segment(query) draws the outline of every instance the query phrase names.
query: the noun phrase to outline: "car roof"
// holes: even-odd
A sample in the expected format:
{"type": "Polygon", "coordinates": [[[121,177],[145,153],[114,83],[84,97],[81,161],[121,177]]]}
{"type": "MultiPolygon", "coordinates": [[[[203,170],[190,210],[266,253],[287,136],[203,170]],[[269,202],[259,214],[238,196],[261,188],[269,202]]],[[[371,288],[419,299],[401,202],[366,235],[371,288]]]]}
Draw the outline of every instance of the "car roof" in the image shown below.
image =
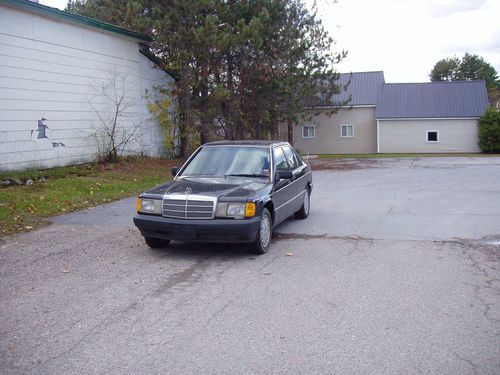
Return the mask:
{"type": "Polygon", "coordinates": [[[281,141],[258,140],[240,140],[236,141],[220,141],[207,143],[202,146],[229,146],[227,145],[234,146],[264,146],[288,144],[287,142],[281,141]]]}

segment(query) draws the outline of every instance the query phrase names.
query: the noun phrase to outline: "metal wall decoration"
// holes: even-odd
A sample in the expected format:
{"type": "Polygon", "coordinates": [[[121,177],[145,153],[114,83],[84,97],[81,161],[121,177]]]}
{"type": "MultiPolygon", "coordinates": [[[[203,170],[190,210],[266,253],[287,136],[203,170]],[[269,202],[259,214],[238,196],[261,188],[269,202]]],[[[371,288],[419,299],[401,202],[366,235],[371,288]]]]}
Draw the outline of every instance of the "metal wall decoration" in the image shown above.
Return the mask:
{"type": "Polygon", "coordinates": [[[38,136],[37,139],[39,139],[48,138],[46,134],[46,129],[48,129],[48,126],[43,123],[43,122],[47,120],[43,117],[39,120],[38,121],[38,129],[34,130],[31,130],[31,136],[36,131],[38,132],[38,136]]]}
{"type": "MultiPolygon", "coordinates": [[[[47,119],[43,117],[39,120],[37,120],[38,125],[37,129],[32,129],[31,132],[31,137],[33,140],[33,134],[34,132],[38,132],[36,140],[37,139],[49,139],[48,135],[47,134],[47,129],[49,129],[48,125],[44,124],[44,121],[47,121],[47,119]]],[[[65,143],[59,142],[52,142],[51,140],[52,146],[53,148],[66,147],[65,143]]]]}

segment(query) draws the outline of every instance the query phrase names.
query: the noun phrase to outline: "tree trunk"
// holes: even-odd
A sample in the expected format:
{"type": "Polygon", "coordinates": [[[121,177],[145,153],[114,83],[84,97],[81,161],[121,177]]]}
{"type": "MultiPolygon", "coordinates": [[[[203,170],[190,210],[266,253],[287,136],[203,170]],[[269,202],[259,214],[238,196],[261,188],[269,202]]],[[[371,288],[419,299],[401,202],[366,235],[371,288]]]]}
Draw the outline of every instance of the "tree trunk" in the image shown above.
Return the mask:
{"type": "Polygon", "coordinates": [[[180,154],[182,158],[187,159],[190,153],[189,147],[188,136],[188,130],[190,126],[190,112],[191,108],[190,97],[190,91],[188,81],[188,76],[186,70],[184,69],[181,76],[179,83],[179,99],[180,111],[179,132],[179,136],[180,154]]]}
{"type": "Polygon", "coordinates": [[[209,110],[209,102],[208,95],[209,91],[208,86],[208,78],[209,74],[208,61],[208,50],[206,53],[205,60],[201,63],[200,82],[200,89],[201,111],[201,116],[200,123],[201,121],[200,138],[200,145],[209,142],[210,127],[211,129],[209,110]]]}
{"type": "Polygon", "coordinates": [[[233,58],[230,51],[226,54],[227,64],[227,89],[229,93],[229,97],[225,101],[225,108],[224,115],[227,132],[224,136],[228,139],[233,140],[235,139],[235,122],[233,118],[233,98],[235,94],[234,92],[233,75],[233,58]]]}
{"type": "Polygon", "coordinates": [[[293,147],[293,123],[292,118],[288,118],[287,125],[287,135],[288,141],[293,147]]]}

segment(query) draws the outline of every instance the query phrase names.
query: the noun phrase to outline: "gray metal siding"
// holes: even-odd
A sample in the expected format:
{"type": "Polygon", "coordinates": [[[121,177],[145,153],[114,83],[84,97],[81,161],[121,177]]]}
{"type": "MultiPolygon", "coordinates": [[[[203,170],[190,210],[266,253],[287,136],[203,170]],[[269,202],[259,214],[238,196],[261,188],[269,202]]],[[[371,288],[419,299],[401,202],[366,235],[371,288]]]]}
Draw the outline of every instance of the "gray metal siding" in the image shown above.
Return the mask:
{"type": "Polygon", "coordinates": [[[459,152],[470,153],[481,152],[478,143],[478,131],[477,120],[471,119],[439,119],[435,120],[379,120],[379,153],[448,153],[459,152]],[[426,130],[439,130],[439,143],[430,143],[426,141],[426,130]]]}

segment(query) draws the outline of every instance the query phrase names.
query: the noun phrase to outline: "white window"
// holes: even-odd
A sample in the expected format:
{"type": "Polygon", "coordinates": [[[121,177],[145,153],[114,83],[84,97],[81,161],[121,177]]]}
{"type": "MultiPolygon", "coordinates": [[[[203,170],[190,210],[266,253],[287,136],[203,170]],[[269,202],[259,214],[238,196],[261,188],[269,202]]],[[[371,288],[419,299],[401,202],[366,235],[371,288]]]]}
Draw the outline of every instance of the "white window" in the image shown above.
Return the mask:
{"type": "Polygon", "coordinates": [[[315,126],[311,125],[303,125],[302,128],[302,137],[305,138],[315,138],[315,126]]]}
{"type": "Polygon", "coordinates": [[[438,143],[439,141],[439,130],[427,130],[426,133],[426,142],[431,143],[438,143]]]}
{"type": "Polygon", "coordinates": [[[352,124],[342,124],[344,125],[340,125],[341,133],[341,137],[354,137],[354,125],[352,124]]]}

